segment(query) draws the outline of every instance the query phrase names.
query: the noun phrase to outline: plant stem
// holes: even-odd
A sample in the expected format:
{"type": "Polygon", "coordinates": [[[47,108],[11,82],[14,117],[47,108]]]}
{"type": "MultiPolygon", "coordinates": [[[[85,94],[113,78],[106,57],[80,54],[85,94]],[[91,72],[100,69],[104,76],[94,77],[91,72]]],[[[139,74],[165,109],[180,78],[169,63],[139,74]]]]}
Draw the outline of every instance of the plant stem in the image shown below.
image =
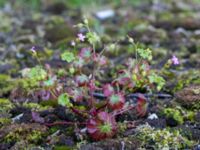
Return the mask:
{"type": "Polygon", "coordinates": [[[60,122],[48,123],[44,123],[44,125],[49,126],[62,125],[73,125],[77,124],[82,125],[86,125],[86,123],[74,122],[68,122],[62,121],[64,122],[60,122]]]}
{"type": "Polygon", "coordinates": [[[82,117],[86,118],[87,116],[82,113],[78,110],[72,107],[70,109],[76,114],[82,117]]]}

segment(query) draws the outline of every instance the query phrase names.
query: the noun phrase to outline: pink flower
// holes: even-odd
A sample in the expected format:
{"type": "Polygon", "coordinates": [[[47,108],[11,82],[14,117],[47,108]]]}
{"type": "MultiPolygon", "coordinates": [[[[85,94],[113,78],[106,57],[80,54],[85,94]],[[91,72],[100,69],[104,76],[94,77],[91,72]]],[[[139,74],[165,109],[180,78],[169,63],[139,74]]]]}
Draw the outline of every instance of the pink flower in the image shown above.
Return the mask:
{"type": "Polygon", "coordinates": [[[179,60],[178,59],[174,54],[172,58],[171,59],[171,60],[174,65],[178,65],[179,64],[179,60]]]}
{"type": "Polygon", "coordinates": [[[83,42],[85,40],[85,36],[81,33],[80,33],[76,36],[78,36],[79,40],[83,42]]]}
{"type": "Polygon", "coordinates": [[[30,50],[31,52],[35,54],[36,53],[35,46],[33,46],[30,50]]]}

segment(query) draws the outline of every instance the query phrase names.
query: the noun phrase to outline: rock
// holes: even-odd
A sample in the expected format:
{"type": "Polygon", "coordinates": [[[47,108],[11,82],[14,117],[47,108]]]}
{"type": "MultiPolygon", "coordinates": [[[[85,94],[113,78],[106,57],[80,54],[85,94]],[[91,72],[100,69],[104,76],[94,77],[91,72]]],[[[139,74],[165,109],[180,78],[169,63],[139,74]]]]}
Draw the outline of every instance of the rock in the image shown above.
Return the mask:
{"type": "Polygon", "coordinates": [[[152,119],[147,119],[146,121],[151,127],[158,128],[165,128],[166,126],[166,120],[164,119],[156,119],[150,120],[152,119]]]}
{"type": "Polygon", "coordinates": [[[149,114],[148,119],[152,120],[157,119],[158,119],[158,116],[154,113],[150,115],[149,114]]]}
{"type": "Polygon", "coordinates": [[[66,9],[67,11],[67,9],[66,5],[62,2],[58,2],[53,4],[52,4],[48,6],[47,5],[46,11],[51,13],[54,14],[58,14],[56,15],[62,14],[66,9]]]}
{"type": "Polygon", "coordinates": [[[6,75],[9,71],[10,70],[14,68],[15,66],[11,64],[2,64],[4,65],[0,65],[0,73],[6,73],[6,75]]]}
{"type": "Polygon", "coordinates": [[[24,141],[24,140],[31,143],[36,143],[40,140],[41,140],[43,135],[44,135],[47,130],[47,128],[46,127],[39,124],[33,123],[29,124],[25,124],[23,123],[21,124],[12,124],[1,128],[0,131],[0,142],[1,142],[5,141],[9,143],[10,142],[17,142],[24,141]]]}
{"type": "Polygon", "coordinates": [[[80,150],[131,150],[138,149],[140,145],[141,142],[138,140],[133,138],[130,138],[126,139],[109,139],[102,141],[88,144],[81,146],[80,150]]]}
{"type": "Polygon", "coordinates": [[[198,113],[195,115],[195,121],[200,122],[200,112],[196,112],[198,113]]]}
{"type": "Polygon", "coordinates": [[[181,132],[182,130],[182,133],[191,138],[191,140],[195,140],[199,141],[200,139],[200,124],[195,124],[197,125],[183,125],[178,127],[178,130],[179,128],[181,132]]]}
{"type": "Polygon", "coordinates": [[[74,29],[66,24],[61,24],[57,25],[53,26],[55,27],[48,28],[46,29],[45,34],[45,39],[46,39],[51,42],[53,43],[56,42],[60,41],[66,38],[68,38],[75,35],[75,33],[74,29]]]}
{"type": "Polygon", "coordinates": [[[199,109],[200,107],[200,85],[194,85],[187,87],[179,91],[175,94],[176,99],[181,105],[186,107],[189,108],[195,108],[199,109]]]}
{"type": "Polygon", "coordinates": [[[108,10],[104,10],[96,12],[95,15],[99,20],[104,20],[114,17],[115,13],[112,9],[106,9],[108,10]]]}

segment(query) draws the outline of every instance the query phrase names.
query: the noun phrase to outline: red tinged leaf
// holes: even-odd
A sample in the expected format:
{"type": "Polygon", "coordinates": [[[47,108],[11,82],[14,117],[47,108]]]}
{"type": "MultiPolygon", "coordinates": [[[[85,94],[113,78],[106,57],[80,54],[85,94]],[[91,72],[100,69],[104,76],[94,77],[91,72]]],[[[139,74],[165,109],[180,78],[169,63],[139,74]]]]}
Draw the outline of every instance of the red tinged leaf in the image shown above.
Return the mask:
{"type": "Polygon", "coordinates": [[[69,91],[67,92],[72,98],[73,96],[73,100],[76,102],[79,102],[83,100],[83,92],[79,89],[76,88],[72,89],[71,88],[67,90],[69,91]]]}
{"type": "Polygon", "coordinates": [[[95,81],[94,79],[91,79],[88,84],[88,87],[91,92],[95,92],[93,91],[100,89],[96,86],[95,81]]]}
{"type": "Polygon", "coordinates": [[[76,82],[78,86],[84,86],[88,84],[89,80],[87,76],[83,74],[81,75],[76,76],[75,81],[76,82]]]}
{"type": "Polygon", "coordinates": [[[84,63],[85,65],[85,60],[84,59],[80,57],[81,58],[77,58],[79,59],[75,61],[74,64],[75,67],[79,68],[83,67],[84,63]]]}
{"type": "Polygon", "coordinates": [[[102,67],[103,66],[107,65],[108,64],[108,60],[107,57],[97,54],[93,54],[92,57],[94,62],[98,64],[98,65],[102,67]]]}
{"type": "Polygon", "coordinates": [[[116,110],[114,109],[119,109],[123,108],[123,107],[125,103],[125,98],[123,94],[121,93],[116,93],[118,94],[114,94],[109,97],[108,106],[113,109],[116,110]]]}
{"type": "Polygon", "coordinates": [[[79,58],[80,57],[83,59],[89,59],[92,55],[92,49],[90,48],[82,48],[79,54],[79,58]]]}
{"type": "Polygon", "coordinates": [[[106,84],[103,86],[103,90],[104,96],[108,97],[112,95],[113,93],[114,95],[114,88],[110,85],[112,84],[106,84]]]}
{"type": "Polygon", "coordinates": [[[142,117],[146,115],[148,107],[148,104],[146,98],[145,99],[144,95],[140,94],[138,98],[137,103],[136,109],[138,113],[138,116],[142,117]]]}
{"type": "Polygon", "coordinates": [[[130,74],[125,70],[121,70],[117,73],[119,73],[119,75],[117,79],[113,81],[114,86],[116,84],[123,85],[121,86],[129,85],[131,82],[130,74]]]}
{"type": "Polygon", "coordinates": [[[88,120],[87,126],[87,130],[90,135],[93,138],[91,139],[97,140],[101,140],[107,138],[109,138],[113,137],[116,132],[117,128],[117,124],[114,117],[110,114],[106,112],[100,112],[93,118],[88,120]]]}

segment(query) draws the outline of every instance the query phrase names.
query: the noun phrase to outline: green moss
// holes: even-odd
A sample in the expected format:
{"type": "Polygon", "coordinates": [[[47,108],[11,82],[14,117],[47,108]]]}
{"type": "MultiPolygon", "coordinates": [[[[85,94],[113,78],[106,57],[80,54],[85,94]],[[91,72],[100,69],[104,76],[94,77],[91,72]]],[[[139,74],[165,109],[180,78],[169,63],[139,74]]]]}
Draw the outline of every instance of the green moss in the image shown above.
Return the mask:
{"type": "Polygon", "coordinates": [[[189,141],[187,138],[182,136],[178,130],[171,131],[167,129],[162,129],[156,130],[147,124],[148,125],[143,125],[138,127],[136,130],[137,134],[136,137],[142,141],[143,143],[143,147],[148,146],[150,146],[154,148],[155,149],[182,149],[190,147],[195,143],[193,141],[189,141]]]}
{"type": "Polygon", "coordinates": [[[9,118],[0,118],[0,127],[2,127],[4,125],[10,124],[11,123],[11,119],[9,118]]]}
{"type": "Polygon", "coordinates": [[[183,124],[184,120],[183,116],[179,110],[178,109],[170,108],[165,108],[163,111],[167,118],[172,118],[177,121],[178,124],[183,124]]]}
{"type": "Polygon", "coordinates": [[[0,107],[1,105],[0,109],[0,113],[9,111],[9,110],[13,108],[13,104],[7,99],[0,98],[0,107]]]}
{"type": "Polygon", "coordinates": [[[179,91],[180,90],[189,85],[194,84],[200,84],[200,71],[198,70],[190,70],[184,73],[178,77],[178,81],[176,85],[173,90],[173,92],[179,91]]]}
{"type": "Polygon", "coordinates": [[[55,146],[54,150],[76,150],[74,148],[67,146],[55,146]]]}
{"type": "Polygon", "coordinates": [[[32,110],[41,111],[46,110],[52,108],[48,106],[43,106],[37,103],[23,103],[23,106],[32,110]]]}
{"type": "Polygon", "coordinates": [[[0,92],[0,96],[2,96],[9,93],[17,84],[14,80],[12,80],[10,76],[2,74],[0,74],[0,90],[1,88],[0,92]]]}
{"type": "Polygon", "coordinates": [[[188,110],[181,108],[183,107],[176,106],[178,107],[172,108],[166,108],[163,110],[163,114],[168,118],[172,118],[177,121],[178,124],[183,124],[184,120],[194,121],[195,113],[196,112],[188,110]]]}
{"type": "MultiPolygon", "coordinates": [[[[21,140],[21,134],[25,134],[23,133],[23,129],[19,128],[18,130],[14,132],[10,132],[5,138],[5,140],[6,142],[19,141],[21,140]]],[[[26,137],[26,141],[36,143],[42,138],[42,133],[39,131],[33,131],[29,133],[26,137]]]]}
{"type": "Polygon", "coordinates": [[[35,144],[39,142],[45,136],[46,128],[37,124],[15,124],[8,126],[1,130],[1,132],[5,132],[5,136],[3,137],[3,141],[8,142],[19,142],[24,140],[28,142],[28,143],[35,144]]]}

